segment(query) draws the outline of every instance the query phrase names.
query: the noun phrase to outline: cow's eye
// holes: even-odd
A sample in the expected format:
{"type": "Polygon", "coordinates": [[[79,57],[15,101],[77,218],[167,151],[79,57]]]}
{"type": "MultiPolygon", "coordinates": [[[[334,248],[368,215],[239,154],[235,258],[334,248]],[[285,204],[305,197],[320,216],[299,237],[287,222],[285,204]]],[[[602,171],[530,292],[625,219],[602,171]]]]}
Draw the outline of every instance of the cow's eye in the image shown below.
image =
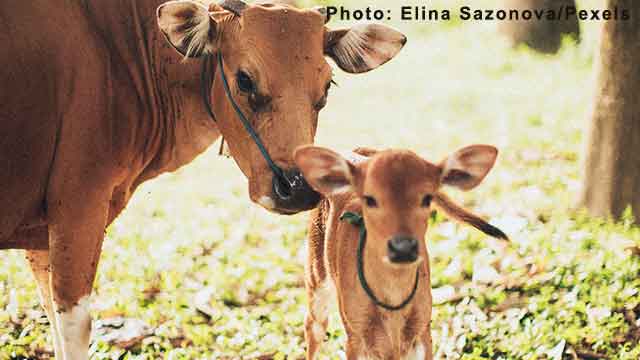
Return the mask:
{"type": "Polygon", "coordinates": [[[378,204],[375,198],[371,196],[364,196],[364,200],[367,207],[371,208],[375,208],[378,207],[378,204]]]}
{"type": "Polygon", "coordinates": [[[255,86],[253,81],[249,75],[243,71],[239,71],[237,74],[237,78],[236,79],[239,90],[246,93],[251,93],[255,92],[255,86]]]}
{"type": "Polygon", "coordinates": [[[430,207],[433,197],[432,195],[425,195],[422,200],[421,206],[426,208],[430,207]]]}
{"type": "Polygon", "coordinates": [[[325,93],[321,100],[314,105],[316,111],[320,111],[321,110],[326,106],[327,102],[327,100],[330,88],[331,88],[332,84],[336,84],[335,83],[332,79],[331,81],[327,83],[325,89],[325,93]]]}

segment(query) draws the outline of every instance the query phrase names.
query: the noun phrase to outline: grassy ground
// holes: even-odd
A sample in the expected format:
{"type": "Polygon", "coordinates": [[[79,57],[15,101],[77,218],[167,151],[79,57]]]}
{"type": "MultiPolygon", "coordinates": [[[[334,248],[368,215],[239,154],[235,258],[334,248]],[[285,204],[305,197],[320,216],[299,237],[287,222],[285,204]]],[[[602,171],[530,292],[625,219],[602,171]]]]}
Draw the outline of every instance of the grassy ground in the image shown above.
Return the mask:
{"type": "MultiPolygon", "coordinates": [[[[370,75],[350,76],[336,71],[338,86],[333,92],[327,109],[322,113],[318,143],[343,150],[359,146],[412,148],[435,160],[461,146],[472,143],[493,143],[501,149],[499,162],[484,184],[471,194],[453,193],[454,197],[498,224],[514,239],[511,246],[504,249],[476,231],[439,218],[431,227],[427,236],[433,270],[432,283],[435,299],[433,332],[436,355],[443,359],[640,359],[640,228],[632,226],[630,218],[616,223],[591,219],[573,208],[579,190],[580,157],[593,89],[593,70],[598,24],[585,24],[582,44],[566,43],[558,57],[544,57],[523,49],[512,50],[496,33],[495,24],[482,22],[415,24],[395,22],[410,38],[408,45],[396,60],[370,75]]],[[[261,210],[247,201],[246,183],[232,161],[217,157],[213,149],[182,170],[147,183],[140,189],[122,216],[109,228],[94,293],[92,312],[97,319],[91,352],[94,359],[297,359],[304,355],[303,324],[306,297],[302,284],[306,214],[281,218],[261,210]]],[[[0,252],[0,358],[46,358],[51,356],[50,334],[37,300],[35,284],[19,251],[0,252]]],[[[344,335],[336,315],[332,317],[323,358],[341,358],[344,335]]],[[[460,1],[434,2],[438,6],[455,7],[460,1]]],[[[582,6],[599,4],[595,1],[582,1],[582,6]]],[[[473,2],[495,6],[495,1],[473,2]]]]}

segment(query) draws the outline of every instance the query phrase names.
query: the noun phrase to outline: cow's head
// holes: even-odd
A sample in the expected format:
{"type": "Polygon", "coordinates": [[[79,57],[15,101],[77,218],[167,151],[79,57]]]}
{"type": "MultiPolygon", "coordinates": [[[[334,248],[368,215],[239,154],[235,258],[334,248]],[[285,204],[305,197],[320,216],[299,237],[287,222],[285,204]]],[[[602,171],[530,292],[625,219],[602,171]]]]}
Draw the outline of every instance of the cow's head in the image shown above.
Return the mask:
{"type": "Polygon", "coordinates": [[[294,213],[313,208],[320,197],[303,181],[292,187],[283,186],[274,175],[235,113],[225,93],[219,72],[223,70],[229,81],[231,94],[256,130],[272,158],[290,176],[300,175],[293,162],[291,153],[299,146],[313,143],[317,125],[318,113],[325,106],[332,81],[332,70],[324,57],[331,57],[340,68],[349,73],[363,73],[376,68],[393,58],[406,42],[405,36],[390,28],[380,25],[359,25],[349,29],[331,30],[325,27],[326,17],[322,11],[317,9],[301,10],[286,6],[267,4],[249,5],[233,0],[207,7],[195,1],[180,0],[164,3],[157,11],[159,27],[176,50],[189,59],[222,52],[224,59],[224,69],[214,69],[216,62],[211,62],[211,71],[217,71],[212,82],[211,100],[218,122],[219,129],[227,141],[232,155],[243,172],[248,178],[251,199],[267,209],[281,213],[294,213]]]}
{"type": "Polygon", "coordinates": [[[427,229],[428,219],[434,205],[455,219],[469,224],[492,236],[506,239],[506,235],[477,216],[456,205],[441,192],[441,186],[449,186],[467,191],[479,185],[493,166],[497,155],[497,149],[487,145],[474,145],[459,150],[438,164],[432,163],[409,151],[399,150],[389,150],[376,153],[366,161],[355,163],[330,150],[312,146],[303,147],[297,150],[294,157],[296,162],[312,186],[327,197],[346,191],[352,191],[361,199],[363,216],[367,231],[367,251],[395,266],[415,265],[420,256],[426,256],[423,239],[427,229]]]}

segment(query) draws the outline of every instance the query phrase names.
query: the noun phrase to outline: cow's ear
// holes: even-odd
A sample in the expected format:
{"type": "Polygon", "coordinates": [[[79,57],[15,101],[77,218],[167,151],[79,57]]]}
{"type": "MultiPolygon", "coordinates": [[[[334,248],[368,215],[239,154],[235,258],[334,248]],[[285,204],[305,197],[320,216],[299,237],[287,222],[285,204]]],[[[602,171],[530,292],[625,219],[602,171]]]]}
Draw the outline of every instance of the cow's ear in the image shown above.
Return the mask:
{"type": "Polygon", "coordinates": [[[497,157],[498,151],[495,147],[488,145],[473,145],[461,149],[452,154],[443,161],[440,166],[442,170],[441,180],[441,184],[455,187],[465,191],[473,189],[482,182],[495,163],[497,157]]]}
{"type": "Polygon", "coordinates": [[[185,0],[178,0],[165,3],[157,8],[157,16],[158,26],[165,36],[168,42],[181,54],[186,57],[199,57],[207,53],[214,53],[216,49],[218,29],[218,24],[215,18],[220,18],[220,15],[228,12],[216,5],[214,5],[209,9],[197,2],[185,0]]]}
{"type": "Polygon", "coordinates": [[[307,182],[317,191],[326,196],[342,192],[350,189],[352,185],[352,180],[355,167],[340,155],[333,151],[325,148],[313,146],[304,146],[297,149],[294,153],[294,160],[307,182]]]}
{"type": "Polygon", "coordinates": [[[340,68],[349,73],[363,73],[372,70],[389,61],[403,48],[407,41],[406,36],[394,29],[380,24],[360,24],[348,29],[332,30],[327,30],[325,34],[325,54],[333,59],[340,68]]]}

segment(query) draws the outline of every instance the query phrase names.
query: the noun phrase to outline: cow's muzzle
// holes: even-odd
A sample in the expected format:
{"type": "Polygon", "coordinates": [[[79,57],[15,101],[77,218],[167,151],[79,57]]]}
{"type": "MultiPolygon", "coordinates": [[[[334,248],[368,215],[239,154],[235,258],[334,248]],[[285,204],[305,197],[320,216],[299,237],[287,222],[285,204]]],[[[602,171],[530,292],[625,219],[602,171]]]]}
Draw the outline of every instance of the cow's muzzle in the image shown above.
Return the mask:
{"type": "Polygon", "coordinates": [[[299,170],[294,168],[284,171],[287,181],[278,176],[274,176],[272,181],[273,185],[273,197],[275,204],[275,211],[287,214],[294,214],[302,211],[309,210],[316,207],[320,199],[320,195],[310,187],[299,170]]]}

